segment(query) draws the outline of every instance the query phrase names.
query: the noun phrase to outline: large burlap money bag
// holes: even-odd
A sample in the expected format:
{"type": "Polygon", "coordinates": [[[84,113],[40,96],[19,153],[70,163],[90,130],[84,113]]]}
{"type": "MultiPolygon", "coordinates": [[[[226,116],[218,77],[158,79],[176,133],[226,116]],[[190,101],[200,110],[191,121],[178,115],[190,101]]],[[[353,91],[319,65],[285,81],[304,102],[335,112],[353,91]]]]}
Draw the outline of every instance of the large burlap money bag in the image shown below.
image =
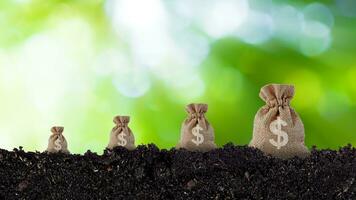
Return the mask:
{"type": "Polygon", "coordinates": [[[214,142],[214,131],[212,127],[206,119],[205,114],[207,112],[208,106],[207,104],[190,104],[186,106],[186,110],[188,113],[188,117],[184,121],[181,128],[181,137],[179,142],[176,146],[176,148],[184,148],[191,151],[200,151],[205,152],[216,148],[216,144],[214,142]]]}
{"type": "Polygon", "coordinates": [[[253,137],[249,145],[249,146],[257,148],[270,155],[284,159],[294,157],[294,156],[305,157],[310,153],[304,143],[304,136],[305,136],[303,123],[298,115],[290,106],[290,102],[294,95],[294,86],[281,84],[271,84],[262,87],[259,96],[267,103],[257,113],[254,120],[253,137]]]}
{"type": "Polygon", "coordinates": [[[56,126],[51,128],[52,135],[49,137],[47,150],[45,150],[49,153],[56,153],[60,152],[65,153],[70,153],[68,149],[67,142],[63,134],[64,127],[63,127],[56,126]]]}
{"type": "Polygon", "coordinates": [[[128,126],[129,120],[130,122],[130,117],[128,116],[116,116],[113,121],[116,125],[112,130],[110,136],[110,140],[108,145],[107,148],[112,149],[117,146],[121,146],[127,148],[128,150],[132,150],[135,149],[135,141],[134,136],[131,130],[128,126]]]}

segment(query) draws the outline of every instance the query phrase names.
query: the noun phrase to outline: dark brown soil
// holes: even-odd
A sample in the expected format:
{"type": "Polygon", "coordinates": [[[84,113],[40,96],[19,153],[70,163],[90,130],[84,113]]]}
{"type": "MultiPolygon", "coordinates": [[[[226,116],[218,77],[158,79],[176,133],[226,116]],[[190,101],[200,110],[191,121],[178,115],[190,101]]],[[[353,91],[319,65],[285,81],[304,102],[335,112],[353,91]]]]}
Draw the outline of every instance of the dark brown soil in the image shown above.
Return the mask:
{"type": "Polygon", "coordinates": [[[242,146],[228,144],[223,147],[206,153],[192,152],[184,150],[159,150],[155,145],[139,146],[135,151],[128,151],[122,148],[117,148],[112,151],[105,150],[102,156],[89,151],[83,155],[48,154],[37,152],[24,152],[21,148],[10,151],[0,149],[0,199],[274,199],[313,199],[317,200],[328,199],[356,199],[356,149],[350,145],[337,150],[317,150],[313,147],[311,156],[305,159],[294,158],[287,161],[265,156],[258,150],[242,146]]]}

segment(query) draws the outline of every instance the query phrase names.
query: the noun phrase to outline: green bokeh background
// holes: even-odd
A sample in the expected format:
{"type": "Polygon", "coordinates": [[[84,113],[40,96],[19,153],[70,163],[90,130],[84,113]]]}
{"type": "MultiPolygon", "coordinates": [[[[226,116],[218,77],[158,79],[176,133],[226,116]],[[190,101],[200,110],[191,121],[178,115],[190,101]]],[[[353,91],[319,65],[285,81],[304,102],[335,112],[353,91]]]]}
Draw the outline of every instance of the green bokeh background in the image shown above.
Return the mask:
{"type": "Polygon", "coordinates": [[[253,118],[258,109],[264,104],[258,95],[260,88],[267,83],[289,83],[295,85],[296,95],[291,104],[301,117],[305,126],[307,147],[334,148],[350,143],[356,145],[356,4],[353,0],[303,1],[260,1],[256,0],[226,1],[150,1],[58,0],[1,0],[0,8],[0,148],[11,149],[21,145],[27,150],[45,150],[52,125],[63,125],[71,152],[82,153],[89,149],[100,153],[107,145],[113,117],[118,114],[131,116],[130,126],[135,135],[137,144],[154,143],[161,148],[172,148],[179,138],[181,124],[185,117],[185,105],[195,101],[209,104],[207,117],[215,130],[216,143],[220,146],[229,142],[241,145],[249,144],[252,134],[253,118]]]}

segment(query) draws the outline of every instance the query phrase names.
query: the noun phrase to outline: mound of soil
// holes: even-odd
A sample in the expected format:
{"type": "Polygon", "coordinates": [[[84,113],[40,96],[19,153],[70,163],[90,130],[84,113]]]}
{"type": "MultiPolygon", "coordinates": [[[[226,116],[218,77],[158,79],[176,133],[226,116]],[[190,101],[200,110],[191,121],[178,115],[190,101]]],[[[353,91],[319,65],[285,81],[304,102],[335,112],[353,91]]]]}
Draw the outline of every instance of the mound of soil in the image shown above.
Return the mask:
{"type": "Polygon", "coordinates": [[[12,151],[0,150],[0,199],[275,199],[351,199],[356,200],[356,149],[350,145],[337,150],[317,150],[314,146],[311,156],[305,159],[295,158],[285,160],[264,156],[261,151],[245,146],[236,146],[228,144],[221,148],[206,153],[194,152],[183,150],[160,150],[153,144],[146,146],[140,146],[132,152],[122,148],[116,148],[112,151],[107,150],[101,155],[88,151],[83,155],[49,154],[37,152],[24,152],[21,147],[12,151]]]}

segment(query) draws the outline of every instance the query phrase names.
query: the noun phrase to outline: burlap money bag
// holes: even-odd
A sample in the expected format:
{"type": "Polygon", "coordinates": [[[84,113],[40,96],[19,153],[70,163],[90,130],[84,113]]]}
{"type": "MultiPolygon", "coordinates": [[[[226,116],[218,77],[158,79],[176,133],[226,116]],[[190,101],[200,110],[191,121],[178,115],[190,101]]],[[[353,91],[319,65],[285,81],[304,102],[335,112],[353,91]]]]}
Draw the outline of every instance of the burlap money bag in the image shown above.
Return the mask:
{"type": "Polygon", "coordinates": [[[134,136],[131,130],[128,126],[129,120],[130,122],[130,117],[128,116],[116,116],[113,121],[116,125],[112,130],[110,136],[110,140],[108,145],[107,148],[112,149],[117,146],[122,146],[130,150],[136,149],[135,148],[135,141],[134,136]]]}
{"type": "Polygon", "coordinates": [[[181,137],[179,142],[176,146],[177,149],[182,148],[192,151],[200,151],[205,152],[216,148],[216,144],[214,142],[214,131],[212,127],[206,119],[205,114],[207,112],[208,106],[207,104],[190,104],[186,106],[186,110],[188,113],[188,117],[184,121],[181,128],[181,137]]]}
{"type": "Polygon", "coordinates": [[[249,145],[249,146],[257,148],[270,155],[284,159],[296,156],[305,157],[310,153],[304,143],[304,126],[299,116],[290,106],[290,102],[294,95],[294,86],[290,85],[276,84],[271,84],[262,87],[259,96],[267,103],[255,115],[253,131],[253,137],[249,145]]]}
{"type": "Polygon", "coordinates": [[[49,137],[47,150],[45,150],[49,153],[56,153],[60,152],[65,153],[70,153],[68,149],[67,142],[65,138],[62,133],[63,133],[64,127],[60,127],[56,126],[51,128],[52,135],[49,137]]]}

